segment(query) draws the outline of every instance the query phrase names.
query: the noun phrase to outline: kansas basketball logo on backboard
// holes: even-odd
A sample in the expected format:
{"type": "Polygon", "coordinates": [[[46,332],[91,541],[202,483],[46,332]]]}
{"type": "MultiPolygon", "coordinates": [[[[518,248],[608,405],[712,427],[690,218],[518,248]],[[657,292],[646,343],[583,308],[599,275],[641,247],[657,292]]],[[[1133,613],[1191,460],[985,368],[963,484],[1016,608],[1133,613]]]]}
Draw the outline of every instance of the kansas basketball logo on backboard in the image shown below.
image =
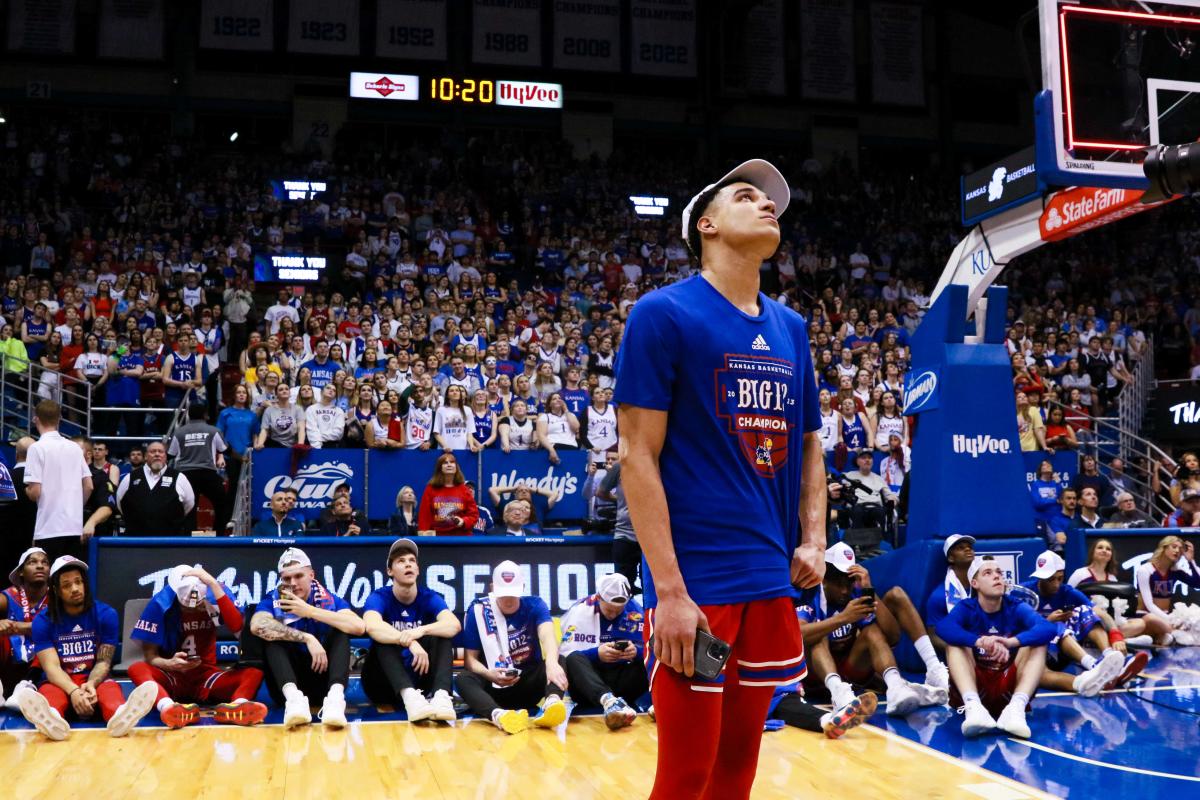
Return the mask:
{"type": "Polygon", "coordinates": [[[786,464],[789,453],[789,435],[796,406],[792,391],[794,376],[793,364],[786,360],[762,356],[726,355],[724,368],[715,370],[717,417],[727,420],[730,434],[736,436],[740,451],[758,474],[764,477],[774,477],[777,470],[786,464]]]}

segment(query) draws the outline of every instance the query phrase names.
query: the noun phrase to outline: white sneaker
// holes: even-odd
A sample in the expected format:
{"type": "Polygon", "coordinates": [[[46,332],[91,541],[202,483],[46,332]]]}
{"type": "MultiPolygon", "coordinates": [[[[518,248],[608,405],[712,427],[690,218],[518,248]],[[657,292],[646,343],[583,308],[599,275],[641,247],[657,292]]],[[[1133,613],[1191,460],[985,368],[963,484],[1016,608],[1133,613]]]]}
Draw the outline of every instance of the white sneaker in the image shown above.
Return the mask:
{"type": "Polygon", "coordinates": [[[964,720],[962,724],[962,732],[965,737],[972,738],[994,731],[997,726],[996,721],[982,704],[966,705],[964,720]]]}
{"type": "Polygon", "coordinates": [[[288,729],[310,724],[312,720],[309,701],[305,695],[300,694],[295,697],[285,699],[284,717],[283,724],[288,729]]]}
{"type": "Polygon", "coordinates": [[[1138,636],[1126,638],[1125,640],[1127,647],[1140,647],[1144,648],[1153,646],[1154,642],[1153,638],[1149,635],[1143,634],[1138,636]]]}
{"type": "Polygon", "coordinates": [[[70,733],[70,726],[60,714],[51,706],[43,695],[31,689],[19,687],[13,694],[18,703],[19,709],[27,721],[48,738],[55,741],[64,741],[70,733]]]}
{"type": "Polygon", "coordinates": [[[433,711],[432,719],[447,722],[453,722],[457,719],[452,696],[445,690],[437,690],[428,702],[433,711]]]}
{"type": "Polygon", "coordinates": [[[831,699],[833,708],[837,709],[852,703],[857,697],[853,688],[851,685],[843,682],[836,690],[831,692],[831,699]]]}
{"type": "Polygon", "coordinates": [[[403,689],[402,698],[408,722],[417,722],[435,717],[435,710],[430,701],[426,699],[422,693],[415,689],[403,689]]]}
{"type": "Polygon", "coordinates": [[[934,666],[927,669],[925,684],[928,686],[949,691],[949,675],[948,668],[939,661],[934,666]]]}
{"type": "Polygon", "coordinates": [[[917,695],[920,707],[935,706],[940,706],[948,704],[949,698],[948,688],[935,686],[928,683],[923,684],[919,683],[911,682],[909,684],[917,695]]]}
{"type": "Polygon", "coordinates": [[[157,697],[158,685],[152,681],[138,685],[131,693],[127,699],[107,722],[107,731],[110,737],[121,737],[127,735],[134,726],[153,709],[157,697]]]}
{"type": "Polygon", "coordinates": [[[36,693],[37,687],[33,682],[28,680],[21,680],[13,689],[7,700],[0,704],[1,707],[11,711],[19,713],[20,709],[18,698],[19,693],[23,688],[36,693]]]}
{"type": "Polygon", "coordinates": [[[1005,707],[996,723],[996,727],[1016,737],[1027,739],[1032,735],[1027,722],[1024,708],[1011,703],[1005,707]]]}
{"type": "Polygon", "coordinates": [[[909,714],[922,705],[921,700],[913,686],[907,682],[902,682],[892,689],[888,690],[886,694],[887,709],[886,713],[891,716],[900,716],[909,714]]]}
{"type": "Polygon", "coordinates": [[[1094,697],[1111,681],[1120,675],[1124,668],[1124,657],[1116,651],[1111,651],[1090,669],[1076,676],[1073,682],[1073,688],[1080,695],[1086,697],[1094,697]]]}
{"type": "Polygon", "coordinates": [[[325,727],[339,729],[346,727],[347,723],[345,714],[346,704],[344,693],[335,695],[327,694],[318,717],[325,727]]]}

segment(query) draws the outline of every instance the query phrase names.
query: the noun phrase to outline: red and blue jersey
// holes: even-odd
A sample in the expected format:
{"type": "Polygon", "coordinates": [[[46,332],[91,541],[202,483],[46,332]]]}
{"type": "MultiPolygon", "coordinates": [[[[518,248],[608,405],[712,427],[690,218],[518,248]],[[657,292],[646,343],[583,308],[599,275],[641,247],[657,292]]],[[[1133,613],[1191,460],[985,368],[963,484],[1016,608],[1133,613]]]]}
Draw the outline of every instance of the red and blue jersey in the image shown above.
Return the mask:
{"type": "Polygon", "coordinates": [[[191,656],[198,656],[204,664],[215,667],[217,662],[217,629],[222,622],[235,634],[240,633],[244,617],[225,587],[223,596],[218,600],[213,599],[212,591],[208,592],[208,602],[197,608],[183,606],[178,602],[174,589],[166,585],[151,600],[134,626],[130,638],[156,645],[162,657],[169,658],[181,651],[191,656]]]}
{"type": "Polygon", "coordinates": [[[86,611],[78,615],[63,614],[57,622],[51,619],[48,609],[41,612],[33,621],[31,635],[35,652],[52,649],[56,651],[62,669],[69,674],[87,673],[94,667],[96,653],[101,645],[117,646],[120,642],[120,631],[117,613],[112,607],[97,601],[86,611]]]}
{"type": "MultiPolygon", "coordinates": [[[[802,468],[802,435],[820,428],[819,408],[805,322],[798,314],[760,294],[757,317],[737,309],[706,280],[698,276],[649,293],[633,308],[617,361],[616,403],[668,412],[667,430],[659,461],[670,517],[674,549],[690,596],[700,605],[728,604],[795,595],[790,579],[790,559],[798,541],[802,468]]],[[[652,578],[644,572],[646,608],[657,605],[652,578]]]]}
{"type": "MultiPolygon", "coordinates": [[[[509,654],[514,666],[523,669],[535,666],[543,661],[537,629],[540,624],[551,621],[551,616],[545,602],[538,596],[525,596],[520,599],[520,607],[516,612],[505,616],[507,626],[509,654]]],[[[483,647],[474,607],[480,601],[476,600],[467,610],[463,638],[463,646],[468,649],[482,651],[483,647]]]]}

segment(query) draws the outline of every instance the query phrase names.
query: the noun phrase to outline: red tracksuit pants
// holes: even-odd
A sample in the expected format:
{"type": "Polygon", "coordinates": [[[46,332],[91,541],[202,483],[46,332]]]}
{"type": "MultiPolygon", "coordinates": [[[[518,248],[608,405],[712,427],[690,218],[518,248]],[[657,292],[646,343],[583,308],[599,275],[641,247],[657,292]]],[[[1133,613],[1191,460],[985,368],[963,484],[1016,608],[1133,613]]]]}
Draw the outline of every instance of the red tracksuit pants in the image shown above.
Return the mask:
{"type": "Polygon", "coordinates": [[[183,703],[217,704],[230,702],[235,699],[253,700],[263,679],[263,672],[251,666],[224,670],[205,664],[187,672],[167,672],[143,661],[130,665],[129,676],[136,686],[149,682],[157,683],[159,690],[155,703],[167,698],[183,703]]]}

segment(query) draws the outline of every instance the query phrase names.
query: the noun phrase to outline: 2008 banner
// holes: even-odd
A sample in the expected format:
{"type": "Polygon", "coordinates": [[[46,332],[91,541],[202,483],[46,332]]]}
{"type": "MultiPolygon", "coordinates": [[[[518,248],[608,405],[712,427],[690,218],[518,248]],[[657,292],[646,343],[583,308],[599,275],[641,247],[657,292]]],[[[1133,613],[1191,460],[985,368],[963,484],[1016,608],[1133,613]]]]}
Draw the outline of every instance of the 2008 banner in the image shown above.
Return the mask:
{"type": "MultiPolygon", "coordinates": [[[[178,564],[201,565],[231,589],[239,605],[255,605],[278,583],[277,560],[284,549],[293,544],[302,548],[311,557],[318,581],[360,611],[370,593],[388,582],[385,560],[392,537],[312,537],[299,539],[182,539],[170,538],[92,539],[89,560],[96,596],[124,615],[127,601],[151,596],[164,586],[169,569],[178,564]]],[[[528,592],[541,597],[555,614],[563,612],[576,600],[595,591],[599,579],[613,571],[610,537],[547,537],[534,538],[474,537],[454,540],[418,537],[423,583],[443,595],[450,607],[460,616],[471,601],[487,592],[493,566],[506,558],[518,562],[525,574],[528,592]]]]}

